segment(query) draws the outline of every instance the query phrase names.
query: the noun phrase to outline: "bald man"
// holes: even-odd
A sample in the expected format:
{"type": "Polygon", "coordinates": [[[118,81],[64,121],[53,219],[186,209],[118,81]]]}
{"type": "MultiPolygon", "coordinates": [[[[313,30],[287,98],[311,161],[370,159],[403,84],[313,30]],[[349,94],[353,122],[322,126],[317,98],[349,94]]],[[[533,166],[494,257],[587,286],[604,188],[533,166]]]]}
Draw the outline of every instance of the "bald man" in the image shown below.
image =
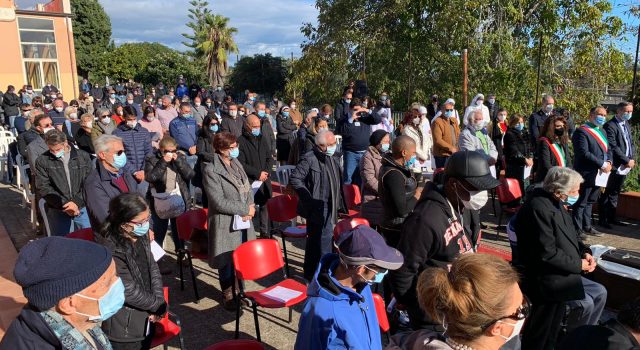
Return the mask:
{"type": "Polygon", "coordinates": [[[307,231],[308,237],[306,241],[304,265],[304,276],[310,282],[322,256],[332,251],[332,234],[333,228],[338,219],[338,212],[346,212],[346,205],[342,191],[342,174],[338,155],[335,154],[337,146],[336,138],[332,132],[324,130],[318,133],[315,138],[316,146],[313,147],[312,151],[304,155],[290,176],[290,183],[298,194],[299,200],[298,213],[307,220],[307,231]]]}

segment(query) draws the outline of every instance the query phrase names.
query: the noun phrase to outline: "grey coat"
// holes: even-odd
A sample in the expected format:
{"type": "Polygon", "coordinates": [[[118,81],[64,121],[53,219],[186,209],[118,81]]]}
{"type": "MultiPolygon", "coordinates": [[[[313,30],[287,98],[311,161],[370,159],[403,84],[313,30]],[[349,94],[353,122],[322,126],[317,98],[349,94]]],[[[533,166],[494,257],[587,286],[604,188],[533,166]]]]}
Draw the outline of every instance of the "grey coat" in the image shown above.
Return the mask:
{"type": "Polygon", "coordinates": [[[362,179],[363,179],[362,190],[363,199],[361,207],[361,216],[369,221],[370,226],[381,224],[384,214],[384,210],[378,193],[379,177],[382,159],[380,152],[374,146],[369,146],[360,163],[360,174],[362,179]]]}
{"type": "Polygon", "coordinates": [[[492,158],[496,160],[498,159],[498,152],[495,145],[491,139],[488,135],[483,135],[486,141],[489,148],[489,155],[484,151],[481,140],[477,137],[470,127],[466,127],[459,135],[459,139],[458,146],[460,151],[477,151],[483,154],[487,159],[492,158]]]}
{"type": "MultiPolygon", "coordinates": [[[[208,215],[209,219],[209,238],[208,243],[209,265],[214,268],[221,268],[230,261],[230,253],[247,240],[255,239],[255,232],[252,226],[248,229],[245,238],[241,231],[232,231],[234,215],[247,216],[249,211],[249,205],[254,203],[251,190],[242,196],[240,190],[240,186],[233,180],[233,176],[226,169],[220,156],[216,155],[213,162],[203,164],[203,185],[209,201],[208,215]]],[[[244,182],[250,185],[246,173],[242,170],[242,177],[244,182]]],[[[242,166],[236,158],[233,163],[242,169],[242,166]]]]}

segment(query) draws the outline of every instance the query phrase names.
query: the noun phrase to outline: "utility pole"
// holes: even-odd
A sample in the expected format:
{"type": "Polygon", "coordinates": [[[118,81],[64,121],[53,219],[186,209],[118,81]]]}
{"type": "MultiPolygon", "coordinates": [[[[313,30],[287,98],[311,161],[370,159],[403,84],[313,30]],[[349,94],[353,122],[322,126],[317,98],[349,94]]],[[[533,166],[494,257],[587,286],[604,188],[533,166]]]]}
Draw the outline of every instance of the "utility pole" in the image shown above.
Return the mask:
{"type": "Polygon", "coordinates": [[[539,40],[538,61],[537,73],[536,86],[536,91],[534,101],[534,105],[532,111],[535,112],[536,108],[538,105],[538,100],[540,85],[541,64],[541,60],[543,45],[543,40],[542,31],[540,34],[539,40]]]}
{"type": "Polygon", "coordinates": [[[638,33],[636,49],[635,57],[634,70],[632,88],[631,102],[634,104],[637,96],[636,91],[637,93],[637,86],[638,84],[637,77],[638,71],[637,73],[638,65],[638,58],[640,46],[640,24],[638,27],[638,33]]]}
{"type": "Polygon", "coordinates": [[[463,52],[463,106],[465,109],[468,104],[468,49],[464,49],[463,52]]]}
{"type": "MultiPolygon", "coordinates": [[[[290,72],[290,76],[291,76],[293,72],[294,56],[293,52],[291,52],[291,57],[290,72]]],[[[296,92],[294,88],[293,95],[293,99],[297,99],[296,92]]]]}
{"type": "Polygon", "coordinates": [[[407,90],[407,106],[410,106],[411,102],[411,97],[412,89],[411,84],[412,86],[412,78],[411,74],[412,70],[412,42],[410,41],[409,51],[409,55],[408,74],[407,81],[408,79],[407,90]]]}

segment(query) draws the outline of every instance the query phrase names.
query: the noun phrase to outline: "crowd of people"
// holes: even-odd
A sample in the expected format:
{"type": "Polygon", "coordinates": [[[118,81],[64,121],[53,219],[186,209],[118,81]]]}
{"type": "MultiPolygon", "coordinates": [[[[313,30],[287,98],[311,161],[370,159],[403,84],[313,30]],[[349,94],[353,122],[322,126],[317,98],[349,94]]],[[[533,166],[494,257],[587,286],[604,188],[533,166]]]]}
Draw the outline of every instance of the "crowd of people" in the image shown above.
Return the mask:
{"type": "Polygon", "coordinates": [[[306,222],[303,275],[308,284],[307,299],[299,324],[295,349],[381,349],[383,345],[370,286],[378,284],[391,313],[397,315],[398,331],[385,345],[391,349],[588,349],[598,343],[597,349],[625,349],[640,346],[639,300],[635,300],[612,321],[598,325],[607,299],[607,289],[586,277],[598,265],[585,241],[587,235],[602,236],[591,218],[593,204],[599,203],[599,226],[625,225],[616,218],[617,200],[629,169],[636,165],[630,121],[634,105],[620,102],[612,118],[602,106],[592,108],[585,123],[576,127],[573,117],[547,94],[539,110],[528,117],[502,109],[495,95],[478,94],[460,114],[454,101],[433,95],[428,103],[415,102],[398,118],[394,118],[392,99],[383,91],[376,100],[349,83],[339,102],[301,111],[295,98],[284,103],[275,96],[266,102],[250,90],[235,98],[226,87],[206,88],[180,80],[174,88],[161,83],[146,88],[131,81],[110,86],[81,82],[79,98],[66,102],[60,90],[48,83],[39,94],[27,85],[17,92],[11,85],[0,98],[2,123],[18,137],[12,148],[12,162],[29,164],[28,177],[36,201],[44,200],[44,212],[38,211],[38,234],[52,236],[35,240],[21,250],[14,273],[29,302],[0,343],[0,349],[148,349],[156,322],[167,312],[162,287],[164,258],[157,263],[150,252],[152,240],[162,247],[168,232],[177,252],[186,246],[177,233],[176,217],[195,207],[208,208],[207,250],[209,267],[217,270],[224,310],[237,310],[233,253],[242,243],[258,238],[271,239],[273,229],[266,204],[274,195],[272,179],[276,165],[292,165],[287,189],[298,197],[298,213],[306,222]],[[512,265],[497,257],[476,253],[481,237],[481,215],[501,177],[516,179],[524,196],[509,205],[520,208],[510,222],[514,228],[512,265]],[[344,186],[357,188],[363,196],[358,215],[369,222],[334,236],[334,226],[350,213],[344,186]],[[71,232],[89,227],[94,231],[95,243],[63,238],[71,232]],[[569,312],[576,315],[571,325],[561,324],[569,312]]]}

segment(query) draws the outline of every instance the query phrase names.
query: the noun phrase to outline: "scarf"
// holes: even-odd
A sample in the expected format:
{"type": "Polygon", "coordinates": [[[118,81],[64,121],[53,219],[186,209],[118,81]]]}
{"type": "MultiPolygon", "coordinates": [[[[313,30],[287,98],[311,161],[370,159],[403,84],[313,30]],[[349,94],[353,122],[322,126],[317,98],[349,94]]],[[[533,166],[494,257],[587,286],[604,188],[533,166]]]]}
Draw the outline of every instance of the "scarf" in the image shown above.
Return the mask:
{"type": "Polygon", "coordinates": [[[54,311],[49,310],[40,313],[46,323],[60,341],[62,349],[77,350],[92,350],[96,349],[101,350],[111,350],[112,347],[108,339],[98,324],[88,331],[88,333],[92,338],[98,348],[94,347],[83,335],[80,331],[76,329],[70,324],[58,313],[54,311]]]}

